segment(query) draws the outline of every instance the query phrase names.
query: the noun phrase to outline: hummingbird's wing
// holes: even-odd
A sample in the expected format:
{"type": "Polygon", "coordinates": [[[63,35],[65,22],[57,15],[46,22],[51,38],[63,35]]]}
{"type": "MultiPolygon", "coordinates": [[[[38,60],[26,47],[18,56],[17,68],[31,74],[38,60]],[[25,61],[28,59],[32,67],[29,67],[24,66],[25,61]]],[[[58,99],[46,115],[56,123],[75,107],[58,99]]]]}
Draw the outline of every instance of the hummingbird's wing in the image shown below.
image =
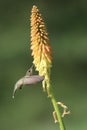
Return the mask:
{"type": "Polygon", "coordinates": [[[44,80],[44,76],[34,75],[30,76],[25,76],[23,83],[23,85],[34,84],[38,83],[39,82],[44,80]]]}

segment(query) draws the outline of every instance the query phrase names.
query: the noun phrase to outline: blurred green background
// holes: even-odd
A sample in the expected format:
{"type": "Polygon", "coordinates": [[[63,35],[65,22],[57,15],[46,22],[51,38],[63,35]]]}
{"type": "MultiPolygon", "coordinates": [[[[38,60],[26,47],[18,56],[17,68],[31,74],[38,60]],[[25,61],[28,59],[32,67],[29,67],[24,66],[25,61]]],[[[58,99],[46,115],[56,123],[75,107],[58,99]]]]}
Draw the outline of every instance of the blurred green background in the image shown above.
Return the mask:
{"type": "Polygon", "coordinates": [[[50,104],[50,99],[47,98],[47,94],[42,91],[41,83],[34,85],[30,85],[30,87],[26,87],[21,91],[17,91],[14,101],[12,98],[12,94],[15,82],[21,77],[25,75],[26,70],[31,66],[32,62],[31,52],[29,48],[30,48],[30,21],[31,9],[33,5],[37,5],[39,9],[42,14],[48,29],[50,39],[53,51],[53,57],[52,78],[52,82],[57,100],[64,102],[68,106],[71,111],[71,115],[64,117],[64,121],[66,125],[66,130],[87,130],[87,0],[78,0],[80,1],[75,0],[71,1],[67,0],[52,0],[54,1],[46,0],[0,0],[0,130],[59,130],[58,124],[54,124],[52,115],[53,109],[51,102],[50,104]]]}

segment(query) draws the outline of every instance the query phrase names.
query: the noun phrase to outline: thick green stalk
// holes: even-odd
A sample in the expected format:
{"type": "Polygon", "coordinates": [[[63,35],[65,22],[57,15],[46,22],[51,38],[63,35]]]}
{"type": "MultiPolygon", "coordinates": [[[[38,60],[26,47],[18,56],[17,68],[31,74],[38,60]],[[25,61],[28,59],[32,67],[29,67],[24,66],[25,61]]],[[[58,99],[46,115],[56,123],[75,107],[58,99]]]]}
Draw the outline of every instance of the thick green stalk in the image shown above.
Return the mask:
{"type": "Polygon", "coordinates": [[[66,130],[65,127],[61,114],[60,109],[59,111],[59,106],[56,101],[55,97],[53,93],[52,86],[51,87],[50,96],[52,104],[53,105],[56,116],[59,126],[60,130],[66,130]]]}

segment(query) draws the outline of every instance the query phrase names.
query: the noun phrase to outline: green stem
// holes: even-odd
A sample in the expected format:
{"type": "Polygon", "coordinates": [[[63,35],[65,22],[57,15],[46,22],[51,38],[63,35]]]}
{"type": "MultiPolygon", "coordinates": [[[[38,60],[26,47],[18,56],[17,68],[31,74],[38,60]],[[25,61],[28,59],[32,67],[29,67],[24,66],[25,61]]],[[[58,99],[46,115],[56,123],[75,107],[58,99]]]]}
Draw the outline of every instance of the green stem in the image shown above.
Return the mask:
{"type": "Polygon", "coordinates": [[[65,127],[63,120],[61,116],[61,113],[59,109],[59,106],[56,101],[55,97],[53,93],[52,86],[51,87],[50,96],[52,104],[54,108],[54,110],[56,114],[57,119],[59,124],[60,130],[66,130],[65,127]]]}

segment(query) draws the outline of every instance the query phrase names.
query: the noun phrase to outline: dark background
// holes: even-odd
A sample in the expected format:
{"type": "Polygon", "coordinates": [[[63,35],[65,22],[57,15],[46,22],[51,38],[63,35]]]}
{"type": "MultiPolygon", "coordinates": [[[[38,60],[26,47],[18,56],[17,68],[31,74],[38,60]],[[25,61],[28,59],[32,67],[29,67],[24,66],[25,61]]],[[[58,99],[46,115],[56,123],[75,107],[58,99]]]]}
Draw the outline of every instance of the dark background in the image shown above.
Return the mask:
{"type": "Polygon", "coordinates": [[[26,87],[21,91],[17,91],[14,101],[12,98],[12,94],[15,82],[21,77],[23,76],[32,63],[32,60],[30,48],[30,21],[31,9],[33,5],[37,5],[44,18],[48,30],[52,48],[53,52],[53,64],[51,76],[52,76],[52,82],[57,100],[64,102],[68,106],[71,111],[71,115],[64,117],[64,120],[67,130],[87,130],[87,0],[75,0],[71,1],[67,0],[52,0],[54,1],[46,0],[0,0],[0,130],[55,130],[59,129],[58,124],[54,124],[53,118],[52,116],[53,108],[49,98],[47,98],[47,94],[42,91],[41,83],[34,85],[30,85],[30,87],[26,87]]]}

